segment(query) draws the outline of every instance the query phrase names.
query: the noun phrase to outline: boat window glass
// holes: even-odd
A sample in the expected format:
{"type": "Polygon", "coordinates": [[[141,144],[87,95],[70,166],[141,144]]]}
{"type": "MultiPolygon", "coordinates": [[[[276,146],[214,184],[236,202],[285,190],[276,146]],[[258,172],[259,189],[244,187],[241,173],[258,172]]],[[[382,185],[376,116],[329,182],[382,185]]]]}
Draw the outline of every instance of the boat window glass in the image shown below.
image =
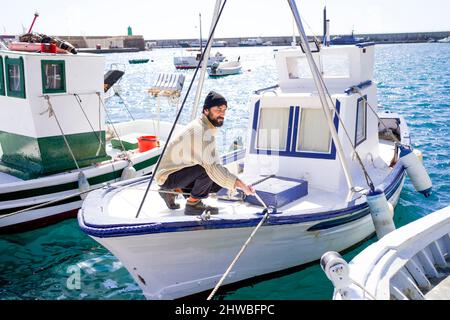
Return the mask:
{"type": "Polygon", "coordinates": [[[357,105],[356,116],[355,140],[355,146],[359,145],[361,143],[366,140],[367,122],[367,106],[366,102],[367,96],[365,96],[365,99],[358,99],[357,105]]]}
{"type": "Polygon", "coordinates": [[[3,59],[2,55],[1,57],[0,55],[0,95],[5,95],[5,91],[4,76],[3,59]]]}
{"type": "Polygon", "coordinates": [[[322,109],[308,109],[302,108],[298,133],[296,151],[306,152],[330,153],[331,139],[331,135],[322,109]]]}
{"type": "Polygon", "coordinates": [[[261,108],[257,134],[256,147],[258,149],[266,150],[285,151],[287,147],[287,139],[289,120],[289,116],[290,108],[261,108]]]}
{"type": "Polygon", "coordinates": [[[306,57],[301,57],[297,58],[288,58],[287,61],[287,66],[288,74],[290,79],[298,79],[302,78],[307,79],[312,78],[312,76],[309,65],[306,59],[306,57]]]}
{"type": "Polygon", "coordinates": [[[350,77],[350,61],[348,55],[338,55],[321,55],[321,66],[324,78],[346,78],[350,77]]]}
{"type": "Polygon", "coordinates": [[[61,93],[66,92],[65,83],[65,62],[61,60],[55,61],[45,60],[41,61],[42,71],[42,77],[43,93],[61,93]]]}
{"type": "Polygon", "coordinates": [[[23,62],[23,57],[17,58],[10,58],[6,57],[5,59],[6,83],[6,87],[8,96],[23,98],[25,98],[25,84],[23,62]]]}

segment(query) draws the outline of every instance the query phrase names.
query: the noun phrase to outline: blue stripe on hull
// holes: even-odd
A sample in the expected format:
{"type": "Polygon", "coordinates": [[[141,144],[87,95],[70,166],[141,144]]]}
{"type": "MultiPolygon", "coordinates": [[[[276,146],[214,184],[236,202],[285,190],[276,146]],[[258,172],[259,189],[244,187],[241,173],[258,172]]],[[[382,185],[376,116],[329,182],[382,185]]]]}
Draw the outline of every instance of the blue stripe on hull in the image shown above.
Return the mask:
{"type": "MultiPolygon", "coordinates": [[[[101,238],[110,237],[116,237],[158,233],[179,232],[216,229],[253,227],[260,223],[260,218],[233,220],[217,220],[162,223],[137,224],[125,225],[102,225],[86,224],[81,213],[78,216],[78,221],[81,228],[84,232],[92,236],[101,238]]],[[[285,216],[281,215],[271,216],[265,224],[270,225],[298,224],[308,222],[316,221],[319,223],[310,228],[310,230],[318,230],[325,229],[351,222],[365,217],[369,212],[367,203],[356,205],[349,203],[348,207],[342,209],[320,213],[304,214],[292,216],[285,216]],[[323,221],[332,219],[332,221],[323,221]]],[[[385,181],[377,187],[383,190],[389,200],[400,186],[406,170],[398,163],[385,181]]]]}

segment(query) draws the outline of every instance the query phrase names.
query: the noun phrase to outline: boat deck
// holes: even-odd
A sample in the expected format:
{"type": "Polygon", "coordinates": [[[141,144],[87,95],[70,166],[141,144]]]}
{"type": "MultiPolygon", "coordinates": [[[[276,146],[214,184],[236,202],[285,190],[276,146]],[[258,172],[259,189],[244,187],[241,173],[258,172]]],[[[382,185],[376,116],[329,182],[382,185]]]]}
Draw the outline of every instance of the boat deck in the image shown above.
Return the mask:
{"type": "MultiPolygon", "coordinates": [[[[85,217],[90,224],[122,224],[126,225],[140,223],[173,223],[199,220],[199,216],[184,216],[185,201],[182,195],[178,195],[176,202],[180,204],[180,209],[174,210],[168,209],[157,191],[159,187],[154,183],[151,187],[138,219],[134,220],[148,184],[148,180],[122,188],[110,190],[98,197],[103,206],[107,204],[103,211],[108,217],[89,214],[85,217]]],[[[338,193],[317,188],[309,185],[307,195],[278,209],[276,214],[282,214],[284,218],[293,215],[304,215],[321,212],[331,212],[344,209],[349,205],[345,200],[347,187],[343,186],[342,191],[338,193]]],[[[237,220],[261,217],[263,207],[250,204],[241,200],[233,201],[220,199],[213,195],[203,201],[207,204],[219,208],[219,214],[211,216],[211,220],[237,220]]],[[[373,161],[367,160],[366,167],[375,184],[379,186],[392,170],[388,165],[392,158],[394,144],[384,141],[380,145],[380,151],[383,155],[384,160],[380,159],[373,161]]],[[[368,189],[362,174],[353,178],[358,189],[362,192],[368,189]]],[[[357,193],[353,197],[355,205],[365,202],[362,193],[357,193]]],[[[253,180],[246,177],[242,180],[249,182],[253,180]]]]}

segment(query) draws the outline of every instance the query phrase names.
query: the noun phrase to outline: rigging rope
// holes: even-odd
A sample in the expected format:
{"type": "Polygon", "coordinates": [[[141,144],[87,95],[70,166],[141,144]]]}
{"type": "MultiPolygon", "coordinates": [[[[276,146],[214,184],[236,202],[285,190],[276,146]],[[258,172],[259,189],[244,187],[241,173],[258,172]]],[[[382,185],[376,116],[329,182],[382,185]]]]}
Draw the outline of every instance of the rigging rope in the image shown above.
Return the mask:
{"type": "Polygon", "coordinates": [[[112,127],[115,134],[118,139],[127,160],[131,161],[124,145],[114,125],[109,116],[108,112],[104,103],[102,99],[101,100],[100,92],[95,93],[97,94],[99,98],[99,102],[103,107],[105,111],[105,114],[108,119],[108,120],[112,127]]]}
{"type": "MultiPolygon", "coordinates": [[[[97,149],[96,156],[98,156],[100,152],[101,148],[104,144],[101,138],[97,133],[93,127],[82,105],[82,101],[78,94],[75,93],[74,96],[78,104],[90,127],[92,131],[97,138],[99,142],[99,148],[97,149]]],[[[99,116],[100,118],[100,113],[99,116]]],[[[100,126],[99,127],[101,130],[100,126]]]]}
{"type": "Polygon", "coordinates": [[[67,147],[78,170],[80,170],[79,164],[78,163],[73,152],[67,139],[64,133],[56,114],[50,101],[50,97],[47,95],[46,94],[45,98],[47,101],[49,106],[47,110],[44,113],[48,111],[49,113],[49,117],[54,116],[57,124],[60,130],[62,136],[67,147]]]}
{"type": "MultiPolygon", "coordinates": [[[[178,112],[171,129],[167,138],[167,140],[159,157],[157,163],[153,172],[151,176],[150,180],[139,207],[136,216],[137,219],[140,213],[155,175],[158,169],[162,159],[164,155],[177,123],[183,110],[185,104],[196,77],[205,55],[205,49],[202,53],[195,71],[184,98],[181,106],[178,112]]],[[[227,0],[225,0],[219,12],[218,16],[216,20],[209,36],[206,44],[206,48],[207,48],[212,39],[212,35],[213,35],[217,25],[222,13],[227,0]]]]}

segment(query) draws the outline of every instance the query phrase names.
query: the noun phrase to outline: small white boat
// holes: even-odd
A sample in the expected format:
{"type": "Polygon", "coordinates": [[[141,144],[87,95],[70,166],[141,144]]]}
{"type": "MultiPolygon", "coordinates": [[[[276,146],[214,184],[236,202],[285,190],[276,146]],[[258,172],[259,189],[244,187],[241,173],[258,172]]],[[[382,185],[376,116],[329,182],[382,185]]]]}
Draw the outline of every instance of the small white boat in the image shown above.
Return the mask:
{"type": "MultiPolygon", "coordinates": [[[[348,264],[337,256],[333,259],[327,259],[329,264],[328,269],[338,271],[339,276],[333,298],[339,300],[343,299],[410,300],[450,300],[450,206],[423,217],[400,228],[391,232],[375,243],[371,245],[360,253],[348,264]]],[[[332,281],[337,277],[331,276],[332,281]]]]}
{"type": "Polygon", "coordinates": [[[447,36],[447,37],[437,40],[438,43],[449,43],[450,41],[450,36],[447,36]]]}
{"type": "Polygon", "coordinates": [[[3,114],[0,120],[0,233],[21,231],[41,226],[67,218],[76,216],[86,192],[105,184],[151,173],[172,124],[162,122],[158,124],[151,120],[138,120],[116,124],[107,123],[108,111],[104,103],[109,93],[105,94],[124,73],[110,71],[104,78],[105,57],[94,54],[77,54],[21,51],[18,46],[17,50],[0,49],[0,104],[3,114]],[[158,136],[160,144],[140,149],[138,138],[144,136],[158,136]]]}
{"type": "Polygon", "coordinates": [[[237,61],[229,61],[213,64],[207,71],[210,77],[217,77],[224,76],[233,75],[241,73],[242,67],[242,65],[239,58],[237,61]]]}
{"type": "MultiPolygon", "coordinates": [[[[173,59],[174,64],[176,69],[195,69],[198,65],[201,58],[201,52],[197,50],[195,51],[188,51],[188,54],[181,56],[175,56],[173,59]]],[[[212,67],[215,63],[219,63],[225,60],[225,56],[218,51],[216,54],[208,58],[207,67],[212,67]]]]}
{"type": "MultiPolygon", "coordinates": [[[[374,44],[324,47],[311,53],[294,0],[289,0],[301,37],[303,48],[295,47],[275,51],[278,85],[253,92],[249,103],[246,147],[221,157],[223,165],[246,182],[253,184],[262,201],[254,196],[242,197],[227,195],[226,190],[208,198],[205,203],[218,208],[218,215],[209,216],[206,212],[198,216],[184,216],[184,200],[179,198],[180,209],[169,210],[159,195],[157,184],[151,185],[148,178],[125,181],[90,193],[79,212],[78,221],[82,230],[113,253],[124,265],[142,289],[147,299],[173,299],[209,291],[224,279],[225,285],[287,269],[317,260],[325,251],[346,249],[364,240],[375,231],[368,200],[375,188],[380,191],[388,209],[388,201],[394,208],[400,196],[407,170],[413,173],[415,167],[402,159],[414,157],[407,123],[401,115],[393,113],[378,113],[377,86],[373,80],[374,44]],[[256,228],[260,228],[254,239],[229,273],[222,278],[230,263],[256,228]],[[260,206],[263,200],[271,209],[260,206]],[[317,66],[314,61],[322,61],[317,66]]],[[[418,190],[429,196],[430,183],[418,184],[418,190]]],[[[393,212],[384,212],[391,217],[393,212]]]]}
{"type": "Polygon", "coordinates": [[[239,46],[244,47],[261,46],[263,45],[263,41],[262,39],[258,37],[259,38],[250,38],[246,40],[240,41],[238,44],[239,46]]]}

